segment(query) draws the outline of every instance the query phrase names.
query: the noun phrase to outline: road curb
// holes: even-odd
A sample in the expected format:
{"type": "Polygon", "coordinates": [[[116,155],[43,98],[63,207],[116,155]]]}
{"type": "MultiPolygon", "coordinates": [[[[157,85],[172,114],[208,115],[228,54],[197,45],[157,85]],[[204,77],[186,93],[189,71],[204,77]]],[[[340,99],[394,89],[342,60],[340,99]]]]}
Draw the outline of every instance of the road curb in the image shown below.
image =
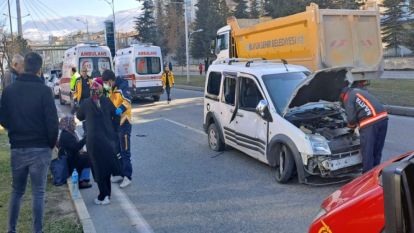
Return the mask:
{"type": "Polygon", "coordinates": [[[85,203],[80,192],[79,193],[79,197],[75,198],[73,197],[72,192],[72,185],[70,177],[67,181],[67,183],[69,190],[71,199],[74,205],[79,219],[82,225],[83,231],[85,233],[96,233],[96,230],[92,220],[90,216],[85,203]]]}
{"type": "Polygon", "coordinates": [[[174,85],[174,87],[178,88],[176,89],[190,90],[202,92],[204,92],[204,87],[198,87],[186,85],[174,85]]]}
{"type": "Polygon", "coordinates": [[[393,115],[406,116],[410,117],[414,117],[414,108],[409,107],[395,106],[391,105],[387,105],[386,108],[389,113],[393,115]]]}

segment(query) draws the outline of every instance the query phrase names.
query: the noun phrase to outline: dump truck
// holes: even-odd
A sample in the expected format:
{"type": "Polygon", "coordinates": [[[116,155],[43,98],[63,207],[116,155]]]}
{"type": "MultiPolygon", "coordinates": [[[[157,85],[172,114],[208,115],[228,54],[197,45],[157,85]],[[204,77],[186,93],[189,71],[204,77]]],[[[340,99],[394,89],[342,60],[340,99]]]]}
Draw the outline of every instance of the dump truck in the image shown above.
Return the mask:
{"type": "Polygon", "coordinates": [[[304,12],[284,17],[273,19],[237,19],[233,17],[228,18],[226,26],[218,30],[216,39],[212,43],[212,52],[216,54],[218,60],[233,58],[260,58],[268,60],[282,60],[292,64],[305,66],[312,71],[335,67],[351,67],[354,81],[375,79],[380,77],[383,71],[383,50],[381,38],[380,19],[379,9],[374,3],[359,10],[329,9],[319,9],[317,4],[311,3],[304,12]]]}

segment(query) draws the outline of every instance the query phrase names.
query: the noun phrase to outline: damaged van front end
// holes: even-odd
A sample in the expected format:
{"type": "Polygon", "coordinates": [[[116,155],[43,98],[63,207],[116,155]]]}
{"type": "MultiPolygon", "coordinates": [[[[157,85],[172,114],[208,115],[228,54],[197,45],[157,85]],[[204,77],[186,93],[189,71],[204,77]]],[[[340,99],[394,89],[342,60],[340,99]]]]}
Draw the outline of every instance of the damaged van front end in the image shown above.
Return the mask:
{"type": "Polygon", "coordinates": [[[312,148],[312,153],[302,154],[302,160],[304,169],[308,175],[315,175],[323,177],[336,177],[347,176],[361,171],[362,163],[362,159],[360,151],[360,141],[358,132],[347,127],[346,115],[344,110],[339,102],[339,97],[342,89],[349,84],[348,69],[344,68],[335,68],[318,72],[311,76],[297,88],[289,102],[283,114],[284,118],[301,130],[304,134],[312,148]]]}

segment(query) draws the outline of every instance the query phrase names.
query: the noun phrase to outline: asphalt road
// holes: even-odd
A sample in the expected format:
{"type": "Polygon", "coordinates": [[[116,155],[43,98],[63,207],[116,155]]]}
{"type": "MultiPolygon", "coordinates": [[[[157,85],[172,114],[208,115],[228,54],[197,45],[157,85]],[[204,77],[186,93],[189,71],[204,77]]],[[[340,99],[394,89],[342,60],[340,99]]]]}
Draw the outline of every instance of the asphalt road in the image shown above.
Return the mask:
{"type": "MultiPolygon", "coordinates": [[[[320,187],[298,184],[296,180],[286,185],[281,185],[273,180],[271,168],[240,152],[233,150],[217,153],[209,149],[206,136],[202,131],[203,101],[201,92],[173,89],[173,102],[167,105],[164,95],[161,102],[141,101],[133,107],[134,120],[132,136],[133,173],[133,185],[124,190],[136,208],[155,232],[281,232],[306,232],[324,198],[341,186],[339,185],[320,187]]],[[[413,149],[412,140],[414,133],[414,118],[391,116],[383,158],[384,160],[413,149]]],[[[92,205],[92,201],[96,192],[96,186],[94,189],[82,193],[98,232],[112,232],[116,224],[123,226],[122,232],[135,232],[128,224],[126,214],[114,203],[104,209],[92,205]]]]}

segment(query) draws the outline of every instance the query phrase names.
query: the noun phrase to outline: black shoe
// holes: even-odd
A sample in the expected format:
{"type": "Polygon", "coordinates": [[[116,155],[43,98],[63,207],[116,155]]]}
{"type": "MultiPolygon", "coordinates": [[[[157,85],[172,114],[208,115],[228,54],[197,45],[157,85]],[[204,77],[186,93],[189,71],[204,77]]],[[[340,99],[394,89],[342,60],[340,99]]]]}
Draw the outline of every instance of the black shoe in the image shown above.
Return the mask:
{"type": "Polygon", "coordinates": [[[93,185],[88,182],[84,181],[80,181],[79,184],[79,189],[85,189],[93,187],[91,186],[93,185]]]}

